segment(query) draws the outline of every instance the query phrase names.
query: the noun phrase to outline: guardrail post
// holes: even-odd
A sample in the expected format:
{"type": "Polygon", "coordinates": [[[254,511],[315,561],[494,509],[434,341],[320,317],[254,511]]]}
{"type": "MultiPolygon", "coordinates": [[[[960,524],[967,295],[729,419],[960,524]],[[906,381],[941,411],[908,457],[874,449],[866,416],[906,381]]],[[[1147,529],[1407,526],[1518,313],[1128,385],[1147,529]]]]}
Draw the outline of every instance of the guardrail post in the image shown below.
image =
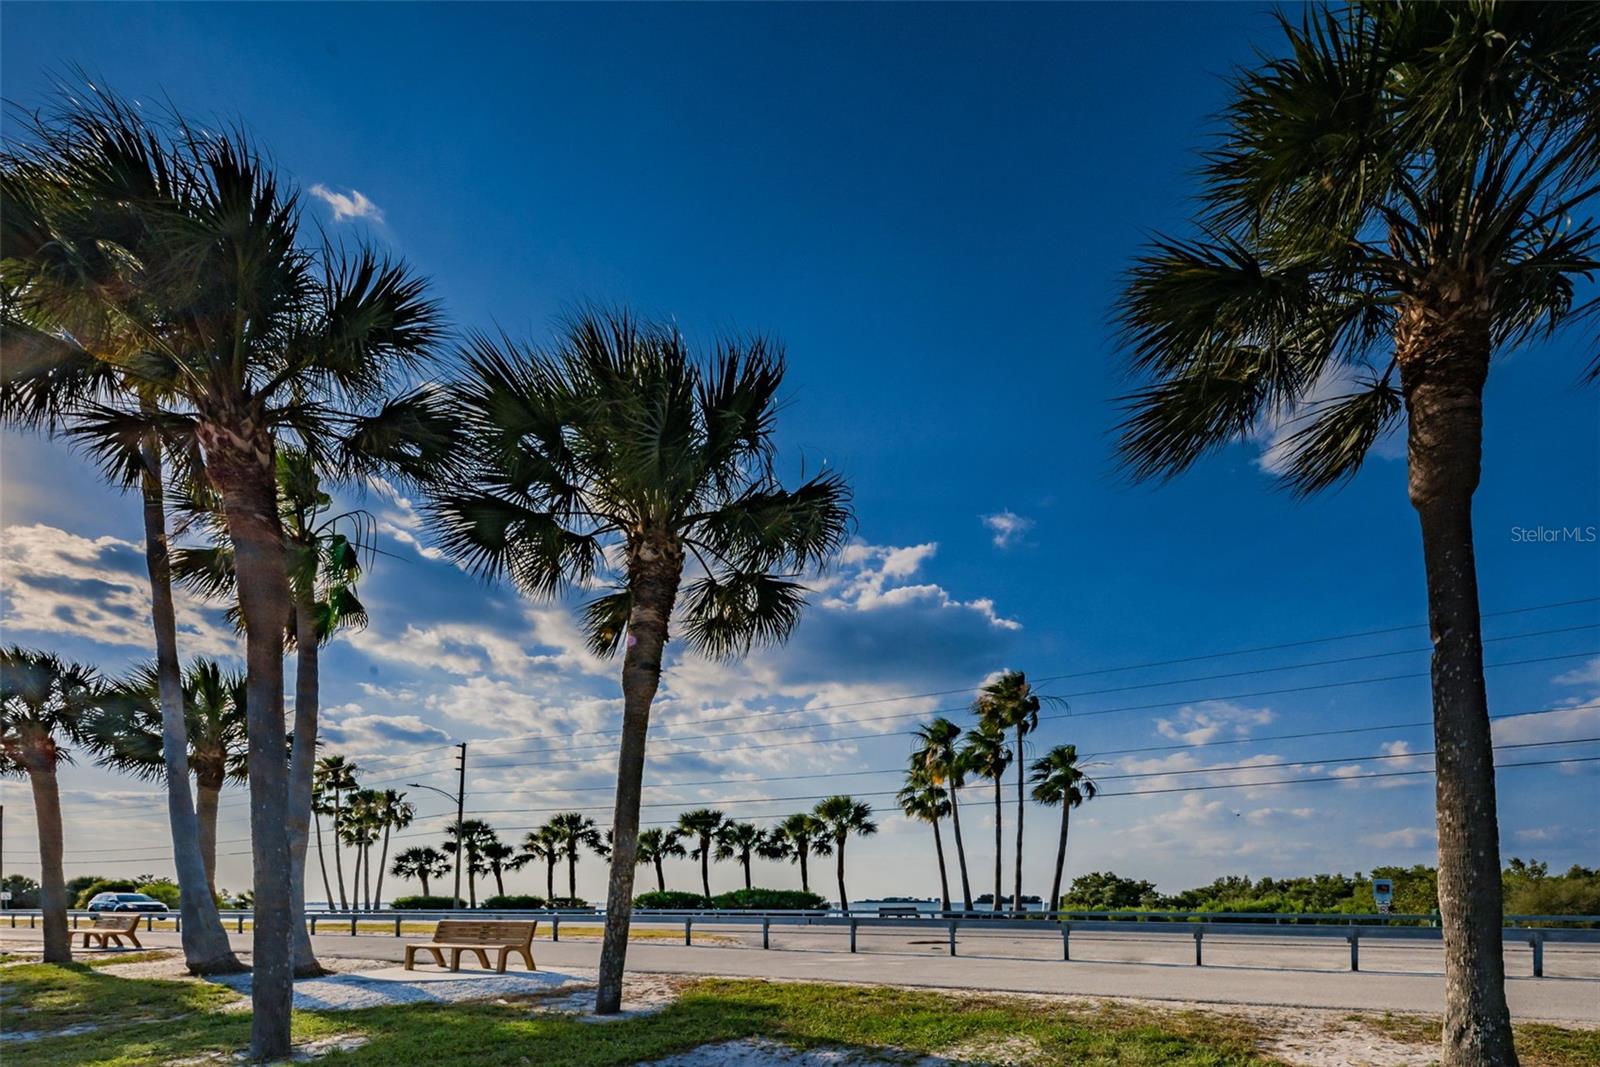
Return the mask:
{"type": "Polygon", "coordinates": [[[402,923],[401,919],[397,917],[394,921],[394,936],[398,939],[402,933],[402,923]]]}
{"type": "Polygon", "coordinates": [[[1203,966],[1202,948],[1203,930],[1197,929],[1193,933],[1195,953],[1195,966],[1203,966]]]}
{"type": "Polygon", "coordinates": [[[355,937],[357,934],[357,919],[353,913],[350,922],[350,936],[355,937]]]}
{"type": "Polygon", "coordinates": [[[182,929],[182,918],[181,913],[174,913],[174,920],[175,932],[181,933],[182,929]]]}
{"type": "Polygon", "coordinates": [[[956,956],[956,944],[958,924],[956,921],[950,921],[949,926],[949,955],[952,957],[956,956]]]}
{"type": "MultiPolygon", "coordinates": [[[[236,932],[240,934],[244,933],[244,915],[237,915],[236,932]]],[[[311,926],[310,931],[313,935],[315,932],[315,924],[316,920],[313,916],[310,920],[311,926]]]]}
{"type": "Polygon", "coordinates": [[[29,928],[34,930],[35,926],[35,917],[32,913],[29,916],[29,928]]]}
{"type": "Polygon", "coordinates": [[[71,927],[73,930],[77,930],[79,925],[79,919],[78,915],[74,913],[71,917],[71,927]]]}
{"type": "Polygon", "coordinates": [[[685,923],[684,942],[685,946],[692,946],[692,917],[685,917],[685,923]]]}
{"type": "Polygon", "coordinates": [[[559,942],[559,930],[560,918],[558,914],[552,917],[552,943],[559,942]]]}
{"type": "Polygon", "coordinates": [[[1543,960],[1543,952],[1544,940],[1542,936],[1535,934],[1530,939],[1530,946],[1532,950],[1532,971],[1533,977],[1542,978],[1544,973],[1543,960]]]}
{"type": "Polygon", "coordinates": [[[147,925],[147,932],[153,932],[153,917],[147,917],[146,921],[147,925]]]}
{"type": "Polygon", "coordinates": [[[763,950],[770,949],[769,937],[770,931],[770,917],[763,916],[762,924],[763,950]]]}
{"type": "Polygon", "coordinates": [[[1353,931],[1349,934],[1348,939],[1350,950],[1350,970],[1353,972],[1359,972],[1359,932],[1353,931]]]}
{"type": "MultiPolygon", "coordinates": [[[[309,932],[313,937],[316,933],[316,928],[317,918],[314,914],[308,916],[309,926],[309,932]]],[[[239,933],[243,932],[243,915],[239,916],[239,933]]]]}
{"type": "Polygon", "coordinates": [[[853,918],[849,920],[850,942],[849,952],[853,954],[857,952],[857,921],[853,918]]]}
{"type": "Polygon", "coordinates": [[[1070,923],[1062,923],[1062,941],[1063,961],[1071,961],[1070,950],[1070,923]]]}

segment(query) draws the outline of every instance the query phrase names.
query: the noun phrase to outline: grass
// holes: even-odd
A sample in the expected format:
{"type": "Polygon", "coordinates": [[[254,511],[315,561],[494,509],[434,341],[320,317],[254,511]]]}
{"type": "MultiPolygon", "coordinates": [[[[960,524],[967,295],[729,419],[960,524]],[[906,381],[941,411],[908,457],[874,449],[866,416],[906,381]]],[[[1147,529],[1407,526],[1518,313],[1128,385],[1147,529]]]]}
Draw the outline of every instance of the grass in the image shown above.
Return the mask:
{"type": "MultiPolygon", "coordinates": [[[[1526,1023],[1514,1025],[1517,1052],[1523,1067],[1592,1067],[1600,1062],[1600,1030],[1571,1029],[1543,1024],[1526,1023]]],[[[1382,1016],[1366,1015],[1350,1015],[1345,1018],[1401,1043],[1420,1045],[1434,1045],[1440,1041],[1442,1021],[1440,1016],[1386,1013],[1382,1016]]]]}

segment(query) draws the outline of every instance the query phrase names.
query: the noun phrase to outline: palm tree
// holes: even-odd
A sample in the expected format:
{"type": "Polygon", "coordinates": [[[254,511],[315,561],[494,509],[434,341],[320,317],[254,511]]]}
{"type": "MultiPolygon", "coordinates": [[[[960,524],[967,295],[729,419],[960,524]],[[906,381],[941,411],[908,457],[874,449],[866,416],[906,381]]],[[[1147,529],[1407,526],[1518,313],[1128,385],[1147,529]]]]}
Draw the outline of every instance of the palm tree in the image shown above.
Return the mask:
{"type": "Polygon", "coordinates": [[[160,130],[146,123],[139,109],[93,90],[62,94],[57,110],[33,122],[19,152],[47,210],[44,267],[93,281],[77,293],[90,307],[75,323],[75,348],[49,354],[65,369],[85,353],[137,379],[165,405],[190,414],[208,475],[221,493],[238,576],[249,692],[249,770],[255,903],[251,1055],[266,1060],[288,1054],[295,915],[292,888],[283,698],[283,629],[292,603],[275,490],[276,440],[285,435],[325,455],[351,476],[383,469],[402,475],[447,456],[450,423],[434,417],[429,392],[400,390],[436,341],[439,320],[419,278],[368,251],[311,250],[301,245],[297,196],[236,127],[222,132],[177,121],[160,130]]]}
{"type": "Polygon", "coordinates": [[[907,774],[907,785],[896,795],[902,810],[909,818],[927,822],[933,827],[941,887],[942,910],[950,911],[949,884],[938,819],[950,814],[951,808],[947,792],[943,787],[932,783],[923,769],[914,766],[907,774]]]}
{"type": "MultiPolygon", "coordinates": [[[[245,688],[242,673],[224,672],[216,661],[197,657],[183,677],[186,737],[189,747],[189,770],[195,777],[199,842],[208,890],[215,896],[216,831],[219,796],[226,781],[244,779],[246,711],[244,704],[245,688]]],[[[146,779],[160,779],[166,772],[158,670],[149,664],[136,669],[129,678],[111,685],[91,720],[90,741],[98,753],[98,764],[146,779]]]]}
{"type": "Polygon", "coordinates": [[[714,842],[726,820],[724,813],[718,810],[701,808],[680,814],[676,829],[695,843],[690,852],[691,857],[700,861],[701,867],[703,894],[708,902],[711,896],[709,884],[709,865],[714,853],[714,842]]]}
{"type": "Polygon", "coordinates": [[[457,825],[452,823],[445,831],[447,839],[442,846],[444,852],[454,857],[459,850],[465,860],[464,867],[468,875],[469,897],[469,907],[476,908],[476,876],[488,872],[483,856],[484,848],[499,838],[490,825],[482,820],[468,819],[457,825]]]}
{"type": "Polygon", "coordinates": [[[636,860],[638,864],[653,864],[658,884],[658,891],[665,892],[663,861],[668,858],[683,858],[688,854],[680,839],[680,831],[673,829],[656,827],[640,831],[636,860]]]}
{"type": "Polygon", "coordinates": [[[966,766],[960,742],[963,732],[960,726],[948,718],[938,717],[916,729],[917,744],[910,757],[912,767],[926,773],[929,783],[947,789],[963,896],[963,909],[968,912],[974,910],[962,835],[958,795],[965,782],[966,766]]]}
{"type": "Polygon", "coordinates": [[[536,860],[544,862],[547,868],[547,885],[546,902],[554,900],[554,872],[561,855],[556,832],[553,827],[547,824],[536,831],[530,832],[524,837],[521,850],[527,860],[536,860]]]}
{"type": "MultiPolygon", "coordinates": [[[[1481,469],[1483,393],[1494,356],[1579,318],[1573,280],[1600,270],[1600,228],[1590,213],[1600,184],[1596,51],[1600,46],[1600,12],[1593,6],[1474,3],[1454,5],[1356,3],[1281,21],[1287,55],[1235,73],[1220,145],[1206,156],[1195,239],[1160,238],[1138,257],[1118,308],[1133,366],[1151,380],[1130,398],[1120,446],[1128,471],[1140,478],[1176,476],[1209,451],[1271,425],[1290,429],[1271,457],[1295,492],[1312,493],[1353,478],[1374,443],[1403,421],[1407,428],[1408,492],[1419,520],[1432,636],[1440,907],[1447,959],[1444,1066],[1516,1062],[1504,992],[1498,826],[1471,513],[1481,469]]],[[[1600,380],[1598,361],[1583,374],[1600,380]]]]}
{"type": "Polygon", "coordinates": [[[1022,671],[1008,671],[984,686],[977,701],[981,719],[1000,732],[1013,731],[1015,747],[1013,759],[1017,767],[1018,779],[1015,843],[1013,909],[1018,915],[1023,912],[1022,891],[1023,825],[1026,799],[1024,737],[1037,728],[1041,700],[1032,690],[1022,671]]]}
{"type": "Polygon", "coordinates": [[[832,846],[826,834],[826,829],[815,815],[808,813],[796,813],[783,819],[773,831],[773,838],[784,843],[784,854],[799,865],[803,890],[809,893],[808,857],[812,855],[823,856],[831,853],[832,846]]]}
{"type": "Polygon", "coordinates": [[[504,896],[503,872],[506,868],[515,864],[516,850],[510,845],[496,838],[482,846],[481,855],[495,881],[497,895],[504,896]]]}
{"type": "MultiPolygon", "coordinates": [[[[342,795],[353,793],[359,788],[356,776],[360,769],[343,756],[333,755],[318,759],[315,774],[316,789],[330,800],[329,811],[332,817],[335,830],[333,851],[339,892],[339,906],[341,910],[349,910],[349,904],[339,845],[340,838],[338,831],[341,824],[341,803],[342,795]]],[[[319,849],[321,845],[319,820],[319,849]]]]}
{"type": "Polygon", "coordinates": [[[842,913],[849,914],[849,900],[845,887],[845,843],[850,836],[871,836],[879,829],[872,819],[872,808],[868,804],[844,795],[835,795],[818,803],[813,813],[822,825],[831,842],[836,858],[836,872],[842,913]]]}
{"type": "MultiPolygon", "coordinates": [[[[382,791],[378,814],[382,830],[382,842],[379,859],[376,903],[381,907],[382,899],[382,882],[387,860],[388,843],[391,830],[400,830],[410,826],[415,816],[415,805],[405,800],[405,794],[392,789],[382,791]]],[[[498,866],[495,871],[497,884],[500,876],[498,866]]]]}
{"type": "Polygon", "coordinates": [[[548,823],[553,832],[560,853],[567,861],[569,876],[569,898],[576,898],[576,867],[581,847],[587,847],[598,850],[601,846],[600,836],[594,820],[578,812],[564,812],[553,816],[548,823]]]}
{"type": "Polygon", "coordinates": [[[420,881],[423,897],[430,894],[429,879],[446,877],[450,870],[450,859],[443,852],[428,846],[406,848],[397,854],[389,872],[398,878],[413,879],[420,881]]]}
{"type": "Polygon", "coordinates": [[[759,852],[771,852],[767,833],[752,823],[728,821],[724,823],[717,832],[715,858],[719,860],[737,859],[742,866],[746,890],[752,888],[751,867],[752,856],[759,852]]]}
{"type": "Polygon", "coordinates": [[[993,911],[998,913],[1002,907],[1002,824],[1003,820],[1002,799],[1003,777],[1013,758],[1006,736],[990,722],[984,719],[979,708],[980,726],[967,732],[961,758],[963,765],[979,776],[994,781],[994,795],[995,845],[993,911]]]}
{"type": "Polygon", "coordinates": [[[64,661],[49,653],[12,646],[0,650],[0,775],[26,775],[30,781],[37,823],[41,870],[40,883],[44,962],[65,964],[72,961],[64,875],[62,814],[56,774],[59,764],[72,761],[68,743],[87,743],[89,722],[103,686],[94,668],[64,661]]]}
{"type": "Polygon", "coordinates": [[[381,791],[370,789],[359,789],[348,795],[348,805],[342,812],[342,824],[336,824],[336,831],[355,852],[355,865],[352,875],[352,895],[358,907],[370,911],[373,907],[371,889],[370,850],[381,834],[383,821],[383,797],[381,791]]]}
{"type": "Polygon", "coordinates": [[[615,860],[611,865],[596,1011],[606,1015],[619,1011],[632,897],[646,737],[672,617],[678,613],[689,648],[713,657],[737,657],[755,644],[781,644],[797,623],[805,598],[798,576],[825,563],[842,544],[849,526],[848,490],[840,476],[826,471],[787,491],[775,477],[773,434],[784,363],[780,347],[762,338],[724,340],[705,358],[696,360],[675,328],[640,322],[626,313],[590,312],[573,319],[553,350],[541,353],[479,336],[469,347],[466,378],[453,390],[466,438],[465,475],[432,501],[442,548],[459,563],[487,576],[509,575],[527,594],[546,599],[570,584],[606,580],[612,590],[586,606],[583,619],[594,652],[611,655],[622,649],[624,710],[614,814],[615,860]]]}
{"type": "Polygon", "coordinates": [[[1098,785],[1084,773],[1075,745],[1067,744],[1054,747],[1032,764],[1030,780],[1034,783],[1033,799],[1046,806],[1062,806],[1062,815],[1057,857],[1048,910],[1061,908],[1061,893],[1071,810],[1097,795],[1098,785]]]}
{"type": "MultiPolygon", "coordinates": [[[[330,882],[323,843],[321,815],[335,813],[330,795],[324,791],[319,784],[313,795],[313,805],[314,831],[320,870],[325,890],[325,907],[330,911],[338,905],[330,882]]],[[[337,838],[334,848],[337,852],[337,838]]]]}

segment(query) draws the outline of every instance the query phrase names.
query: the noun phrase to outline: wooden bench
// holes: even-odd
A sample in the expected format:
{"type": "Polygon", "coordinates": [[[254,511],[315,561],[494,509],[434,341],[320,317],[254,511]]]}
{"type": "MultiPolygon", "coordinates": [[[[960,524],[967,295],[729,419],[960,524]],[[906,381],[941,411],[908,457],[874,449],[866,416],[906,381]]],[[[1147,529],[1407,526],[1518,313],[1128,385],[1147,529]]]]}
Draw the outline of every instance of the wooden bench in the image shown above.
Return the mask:
{"type": "Polygon", "coordinates": [[[914,906],[878,906],[878,918],[916,918],[920,916],[920,909],[914,906]]]}
{"type": "Polygon", "coordinates": [[[138,913],[98,913],[93,916],[93,929],[82,931],[82,947],[86,949],[91,947],[91,941],[98,941],[102,948],[109,949],[113,941],[119,948],[123,947],[123,938],[127,938],[135,948],[143,949],[135,933],[142,916],[138,913]]]}
{"type": "Polygon", "coordinates": [[[530,949],[538,921],[446,920],[438,923],[431,942],[406,944],[403,964],[406,970],[414,970],[416,955],[420,950],[430,953],[438,966],[445,967],[444,951],[448,949],[451,955],[449,969],[458,972],[462,953],[469,951],[475,953],[485,970],[490,966],[487,952],[492,949],[497,952],[496,972],[505,973],[510,954],[514,952],[523,956],[529,970],[537,969],[530,949]]]}

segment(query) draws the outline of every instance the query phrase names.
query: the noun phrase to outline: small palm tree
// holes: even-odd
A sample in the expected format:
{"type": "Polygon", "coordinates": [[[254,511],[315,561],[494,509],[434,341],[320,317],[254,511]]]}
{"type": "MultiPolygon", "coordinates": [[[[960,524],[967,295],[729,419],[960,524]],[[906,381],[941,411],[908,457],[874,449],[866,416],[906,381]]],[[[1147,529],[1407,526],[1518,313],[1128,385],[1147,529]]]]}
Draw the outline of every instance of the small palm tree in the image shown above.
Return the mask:
{"type": "MultiPolygon", "coordinates": [[[[389,837],[392,830],[402,830],[411,825],[415,815],[415,805],[405,800],[405,794],[392,789],[383,790],[378,806],[377,816],[383,833],[378,866],[378,878],[375,902],[381,906],[382,898],[382,882],[387,860],[389,837]]],[[[499,875],[497,870],[496,877],[498,882],[499,875]]]]}
{"type": "Polygon", "coordinates": [[[547,870],[547,902],[554,899],[554,872],[561,856],[557,833],[553,827],[547,824],[537,830],[526,834],[521,846],[521,851],[528,861],[537,860],[545,863],[547,870]]]}
{"type": "Polygon", "coordinates": [[[992,911],[999,912],[1002,906],[1002,825],[1003,821],[1002,790],[1004,774],[1011,764],[1013,756],[1006,737],[998,729],[980,719],[980,725],[966,733],[961,757],[963,764],[973,773],[994,783],[995,856],[994,865],[994,888],[992,911]]]}
{"type": "Polygon", "coordinates": [[[677,829],[656,827],[640,831],[636,862],[640,864],[648,863],[653,865],[658,884],[658,891],[665,892],[663,861],[668,858],[684,858],[687,854],[677,829]]]}
{"type": "Polygon", "coordinates": [[[803,890],[809,892],[808,858],[813,855],[820,856],[831,854],[832,848],[825,827],[815,815],[808,813],[796,813],[783,819],[773,831],[772,838],[783,845],[783,855],[797,863],[800,869],[803,890]]]}
{"type": "MultiPolygon", "coordinates": [[[[223,671],[216,661],[198,657],[184,674],[185,733],[189,749],[189,768],[195,779],[199,841],[208,888],[215,895],[216,831],[220,792],[227,780],[240,781],[245,777],[246,726],[245,689],[243,674],[223,671]]],[[[155,666],[144,666],[108,689],[92,722],[91,739],[100,765],[150,780],[162,779],[166,772],[163,745],[163,722],[159,693],[159,675],[155,666]]]]}
{"type": "Polygon", "coordinates": [[[910,758],[912,768],[923,772],[931,784],[945,789],[948,796],[962,890],[964,911],[974,910],[960,820],[959,789],[964,786],[967,770],[960,743],[964,730],[949,718],[939,717],[915,729],[917,741],[910,758]]]}
{"type": "Polygon", "coordinates": [[[504,896],[505,892],[503,880],[504,871],[509,867],[513,867],[517,853],[515,848],[497,838],[485,844],[481,854],[495,882],[497,895],[504,896]]]}
{"type": "Polygon", "coordinates": [[[942,910],[948,911],[951,905],[947,870],[939,824],[939,819],[950,814],[951,808],[946,789],[931,782],[923,768],[914,766],[907,774],[907,785],[898,792],[897,799],[907,817],[929,823],[933,828],[941,887],[942,910]]]}
{"type": "Polygon", "coordinates": [[[383,799],[381,791],[370,789],[358,789],[347,797],[348,805],[341,813],[342,822],[335,827],[337,832],[355,852],[355,868],[352,874],[352,896],[358,906],[365,910],[372,910],[370,849],[382,833],[383,799]]]}
{"type": "Polygon", "coordinates": [[[584,313],[571,322],[553,351],[539,352],[480,337],[469,347],[466,378],[453,390],[465,436],[466,475],[436,495],[431,508],[445,552],[484,576],[509,575],[527,594],[546,599],[569,585],[604,578],[612,590],[586,606],[583,620],[594,651],[610,655],[622,650],[623,721],[614,816],[615,861],[611,864],[596,1010],[606,1015],[619,1011],[635,873],[640,802],[649,718],[675,613],[690,648],[713,657],[739,656],[756,644],[781,644],[798,621],[806,592],[797,579],[828,561],[846,537],[850,518],[847,487],[835,473],[821,473],[790,491],[775,478],[773,435],[784,362],[778,346],[761,338],[722,340],[708,357],[696,360],[675,328],[642,323],[627,314],[584,313]]]}
{"type": "Polygon", "coordinates": [[[450,858],[443,853],[429,846],[419,846],[405,849],[396,854],[389,872],[398,878],[413,879],[420,881],[423,896],[430,896],[429,879],[446,877],[450,870],[450,858]]]}
{"type": "Polygon", "coordinates": [[[1061,806],[1062,814],[1057,857],[1048,908],[1052,911],[1061,907],[1061,893],[1071,811],[1098,794],[1098,785],[1084,773],[1075,745],[1067,744],[1054,747],[1032,764],[1030,779],[1034,784],[1032,795],[1034,800],[1046,806],[1061,806]]]}
{"type": "MultiPolygon", "coordinates": [[[[340,839],[338,831],[342,821],[342,799],[359,788],[357,778],[360,769],[342,755],[331,755],[320,759],[317,764],[315,780],[316,788],[328,801],[328,812],[332,818],[335,829],[333,852],[339,894],[338,899],[340,910],[350,910],[339,844],[340,839]]],[[[321,851],[320,816],[318,826],[318,846],[321,851]]]]}
{"type": "Polygon", "coordinates": [[[491,826],[483,820],[470,819],[447,827],[446,832],[447,839],[442,847],[445,852],[465,860],[464,867],[468,875],[469,897],[469,907],[476,908],[476,877],[489,871],[483,855],[485,848],[499,839],[491,826]]]}
{"type": "Polygon", "coordinates": [[[752,889],[751,860],[755,854],[770,850],[767,832],[752,823],[728,821],[717,832],[715,857],[719,860],[737,859],[743,870],[745,889],[752,889]]]}
{"type": "Polygon", "coordinates": [[[822,824],[826,833],[831,839],[836,858],[836,869],[841,911],[849,913],[849,900],[845,886],[845,844],[850,836],[871,836],[879,829],[872,819],[872,808],[868,804],[843,795],[835,795],[818,803],[813,814],[822,824]]]}
{"type": "Polygon", "coordinates": [[[63,661],[49,653],[12,646],[0,650],[0,775],[26,775],[30,781],[37,823],[41,870],[40,894],[43,928],[43,960],[48,963],[70,963],[71,953],[63,863],[63,833],[57,767],[73,758],[67,744],[88,742],[90,721],[102,692],[102,682],[93,667],[63,661]]]}
{"type": "Polygon", "coordinates": [[[1023,831],[1026,804],[1024,738],[1037,727],[1041,702],[1021,671],[1008,671],[982,687],[976,708],[981,722],[1001,733],[1009,730],[1013,732],[1015,749],[1012,759],[1017,768],[1018,780],[1015,837],[1013,910],[1020,915],[1024,909],[1022,899],[1023,831]]]}
{"type": "Polygon", "coordinates": [[[677,827],[678,831],[695,842],[689,854],[701,864],[703,894],[709,902],[711,895],[709,881],[709,866],[715,850],[714,842],[726,820],[724,813],[713,809],[694,809],[679,816],[677,827]]]}
{"type": "Polygon", "coordinates": [[[594,820],[578,812],[564,812],[553,816],[548,823],[554,833],[560,853],[567,861],[569,876],[569,897],[576,898],[576,868],[581,849],[586,847],[598,851],[601,846],[600,836],[594,820]]]}

